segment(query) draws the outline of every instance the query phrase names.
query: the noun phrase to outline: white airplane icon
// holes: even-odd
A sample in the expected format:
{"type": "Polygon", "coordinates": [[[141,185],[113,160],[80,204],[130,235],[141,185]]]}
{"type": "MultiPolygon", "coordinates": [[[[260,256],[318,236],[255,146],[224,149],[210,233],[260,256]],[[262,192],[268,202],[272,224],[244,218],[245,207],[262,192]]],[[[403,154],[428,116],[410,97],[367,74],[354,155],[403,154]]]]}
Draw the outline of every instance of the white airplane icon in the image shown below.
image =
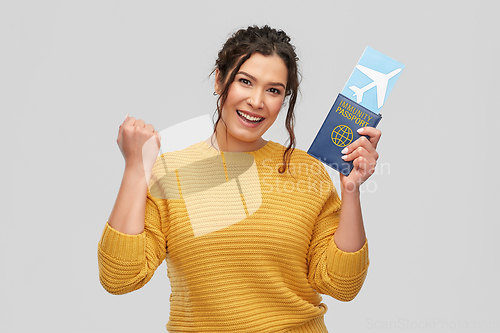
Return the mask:
{"type": "Polygon", "coordinates": [[[363,93],[376,86],[377,88],[377,93],[378,109],[383,105],[385,99],[386,91],[389,79],[390,79],[399,73],[403,69],[399,68],[387,74],[384,74],[358,64],[356,67],[357,68],[371,79],[374,81],[361,88],[354,86],[348,88],[355,92],[353,96],[357,96],[357,103],[361,102],[363,97],[363,93]]]}

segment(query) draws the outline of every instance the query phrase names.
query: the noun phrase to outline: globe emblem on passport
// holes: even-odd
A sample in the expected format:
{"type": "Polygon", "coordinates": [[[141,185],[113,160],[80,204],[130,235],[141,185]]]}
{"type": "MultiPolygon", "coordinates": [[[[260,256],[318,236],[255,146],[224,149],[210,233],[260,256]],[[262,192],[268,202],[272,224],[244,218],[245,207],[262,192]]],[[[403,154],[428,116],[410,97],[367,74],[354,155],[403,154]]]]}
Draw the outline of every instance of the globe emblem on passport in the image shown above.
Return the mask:
{"type": "Polygon", "coordinates": [[[337,125],[333,130],[331,134],[331,138],[333,143],[337,146],[340,147],[344,147],[348,145],[352,142],[353,138],[353,132],[350,127],[349,127],[345,125],[337,125]]]}

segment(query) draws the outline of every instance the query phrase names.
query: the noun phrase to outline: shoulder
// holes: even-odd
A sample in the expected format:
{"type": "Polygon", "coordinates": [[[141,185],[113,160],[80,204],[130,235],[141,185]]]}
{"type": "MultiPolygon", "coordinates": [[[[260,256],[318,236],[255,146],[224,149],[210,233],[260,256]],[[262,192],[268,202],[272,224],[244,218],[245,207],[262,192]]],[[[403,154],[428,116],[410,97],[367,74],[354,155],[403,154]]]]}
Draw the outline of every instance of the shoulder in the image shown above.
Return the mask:
{"type": "Polygon", "coordinates": [[[308,154],[305,150],[295,148],[291,154],[287,169],[284,174],[278,172],[279,168],[283,165],[283,152],[287,149],[283,145],[272,142],[270,146],[274,153],[272,158],[265,159],[257,161],[261,168],[261,174],[265,177],[263,183],[266,185],[265,190],[270,189],[279,190],[278,193],[293,193],[295,199],[302,198],[309,202],[315,202],[321,207],[324,205],[330,196],[336,197],[336,190],[328,171],[322,162],[308,154]]]}
{"type": "Polygon", "coordinates": [[[218,155],[217,151],[211,147],[210,147],[206,142],[202,141],[187,147],[181,150],[166,152],[157,157],[156,165],[167,166],[171,169],[177,169],[183,166],[204,160],[218,155]]]}
{"type": "MultiPolygon", "coordinates": [[[[207,174],[219,175],[221,168],[222,161],[217,151],[203,141],[185,148],[181,150],[166,152],[158,156],[152,169],[149,185],[150,191],[154,197],[164,199],[179,199],[180,188],[180,184],[186,187],[181,190],[185,194],[194,191],[193,188],[200,188],[192,185],[203,183],[208,184],[207,178],[207,174]]],[[[224,173],[223,176],[215,177],[218,179],[224,177],[224,173]]]]}
{"type": "Polygon", "coordinates": [[[207,145],[205,141],[201,141],[201,142],[196,143],[189,146],[180,150],[170,151],[165,152],[160,155],[166,157],[171,158],[182,158],[183,156],[196,155],[201,155],[210,153],[212,148],[207,145]]]}
{"type": "MultiPolygon", "coordinates": [[[[288,166],[290,174],[295,175],[311,177],[317,177],[330,180],[330,178],[326,169],[322,162],[308,154],[307,152],[301,149],[295,148],[291,154],[288,166]]],[[[283,157],[286,147],[279,143],[269,141],[265,147],[256,157],[266,163],[266,166],[270,166],[273,162],[277,168],[282,165],[283,157]]]]}
{"type": "Polygon", "coordinates": [[[214,155],[218,155],[207,148],[211,148],[204,142],[199,142],[181,150],[165,152],[158,156],[152,169],[151,174],[151,180],[166,179],[172,178],[172,182],[176,183],[176,173],[182,171],[203,170],[206,164],[206,161],[210,159],[214,155]]]}
{"type": "MultiPolygon", "coordinates": [[[[305,151],[301,149],[297,148],[294,148],[291,157],[291,159],[299,161],[315,164],[313,163],[316,163],[323,164],[320,162],[315,158],[310,155],[305,151]]],[[[271,141],[270,140],[266,146],[267,147],[268,146],[270,150],[272,150],[277,154],[281,154],[281,155],[285,152],[286,148],[285,146],[279,143],[271,141]]]]}
{"type": "MultiPolygon", "coordinates": [[[[297,148],[295,148],[292,153],[290,159],[290,163],[306,164],[310,166],[312,168],[318,169],[326,171],[324,164],[314,157],[309,154],[305,151],[301,149],[297,148]]],[[[283,147],[283,153],[286,148],[281,145],[279,146],[283,147]]]]}

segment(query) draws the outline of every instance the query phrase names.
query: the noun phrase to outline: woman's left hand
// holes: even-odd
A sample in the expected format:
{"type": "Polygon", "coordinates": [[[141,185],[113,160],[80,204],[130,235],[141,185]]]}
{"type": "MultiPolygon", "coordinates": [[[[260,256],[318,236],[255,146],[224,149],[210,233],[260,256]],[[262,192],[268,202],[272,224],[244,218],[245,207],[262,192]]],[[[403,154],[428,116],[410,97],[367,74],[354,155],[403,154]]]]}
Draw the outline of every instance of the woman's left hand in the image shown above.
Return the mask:
{"type": "Polygon", "coordinates": [[[372,127],[365,127],[358,129],[358,133],[364,136],[362,136],[342,150],[343,156],[342,158],[346,161],[352,161],[354,166],[349,176],[345,176],[340,172],[340,180],[345,190],[350,192],[354,191],[358,191],[360,186],[375,172],[376,162],[379,156],[376,150],[376,148],[381,136],[381,131],[372,127]],[[369,139],[365,137],[365,135],[369,137],[369,139]]]}

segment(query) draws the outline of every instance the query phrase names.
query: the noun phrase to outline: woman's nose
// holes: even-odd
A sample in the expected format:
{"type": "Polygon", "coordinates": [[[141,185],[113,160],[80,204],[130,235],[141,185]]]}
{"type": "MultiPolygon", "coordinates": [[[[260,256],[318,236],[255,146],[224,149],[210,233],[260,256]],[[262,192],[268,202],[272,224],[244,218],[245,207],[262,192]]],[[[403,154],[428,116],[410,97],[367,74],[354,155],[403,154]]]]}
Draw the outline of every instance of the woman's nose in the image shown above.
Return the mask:
{"type": "Polygon", "coordinates": [[[247,103],[255,109],[263,108],[264,106],[263,99],[260,94],[256,93],[257,94],[254,94],[250,97],[247,99],[247,103]]]}

